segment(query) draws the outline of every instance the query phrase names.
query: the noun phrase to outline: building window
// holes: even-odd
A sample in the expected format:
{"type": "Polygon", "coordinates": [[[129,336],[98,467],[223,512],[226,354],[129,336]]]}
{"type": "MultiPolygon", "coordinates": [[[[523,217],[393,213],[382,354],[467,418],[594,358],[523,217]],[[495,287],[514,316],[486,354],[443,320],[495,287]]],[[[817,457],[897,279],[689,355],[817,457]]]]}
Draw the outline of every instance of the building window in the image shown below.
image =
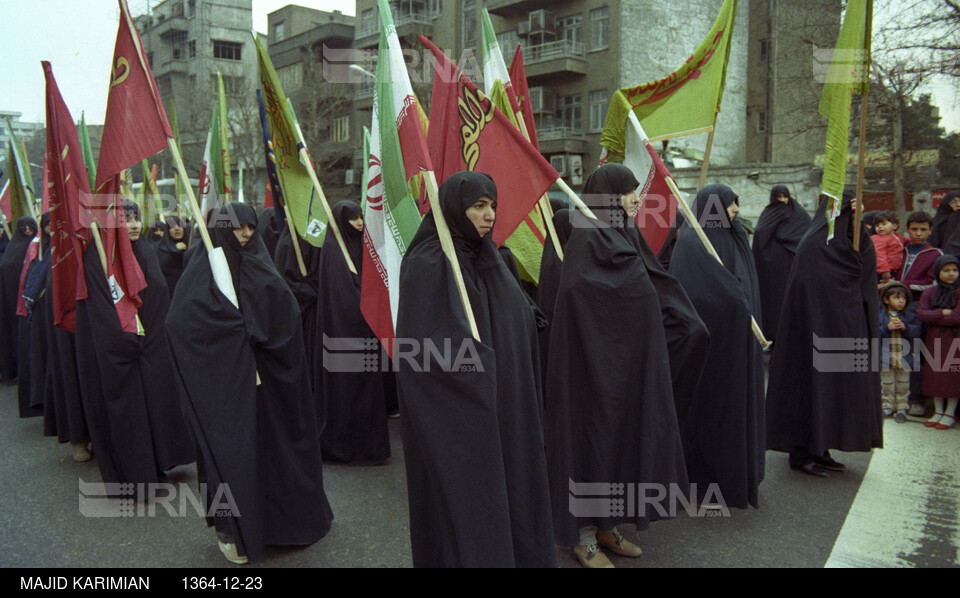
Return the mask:
{"type": "Polygon", "coordinates": [[[172,84],[170,76],[164,76],[157,79],[158,92],[159,92],[161,98],[169,98],[173,96],[172,84]]]}
{"type": "Polygon", "coordinates": [[[464,49],[470,47],[476,43],[477,39],[477,33],[478,29],[476,0],[462,0],[462,36],[464,49]]]}
{"type": "Polygon", "coordinates": [[[757,111],[757,121],[756,125],[758,133],[766,133],[768,128],[767,115],[767,111],[757,111]]]}
{"type": "Polygon", "coordinates": [[[177,17],[184,16],[184,4],[181,0],[173,4],[172,9],[172,16],[177,17]]]}
{"type": "MultiPolygon", "coordinates": [[[[239,96],[243,94],[244,82],[244,78],[242,77],[222,76],[224,87],[224,93],[228,96],[239,96]]],[[[218,79],[216,75],[211,75],[211,81],[215,93],[218,93],[218,79]]]]}
{"type": "Polygon", "coordinates": [[[591,91],[589,96],[590,102],[590,130],[594,132],[601,131],[604,127],[609,101],[608,93],[605,90],[591,91]]]}
{"type": "Polygon", "coordinates": [[[217,40],[213,40],[213,48],[214,58],[227,60],[240,61],[242,44],[234,42],[223,41],[217,40]]]}
{"type": "Polygon", "coordinates": [[[196,40],[192,40],[188,42],[188,49],[189,57],[192,58],[196,58],[196,40]]]}
{"type": "Polygon", "coordinates": [[[576,94],[572,95],[559,97],[560,109],[560,116],[561,124],[564,128],[578,130],[581,128],[582,116],[582,94],[576,94]]]}
{"type": "Polygon", "coordinates": [[[331,126],[331,136],[330,140],[334,142],[344,142],[349,141],[349,116],[335,118],[332,128],[331,126]]]}
{"type": "Polygon", "coordinates": [[[281,22],[274,25],[274,42],[282,41],[285,37],[284,32],[285,26],[285,22],[281,22]]]}
{"type": "Polygon", "coordinates": [[[582,15],[578,14],[557,19],[556,23],[558,32],[558,39],[564,40],[579,44],[582,43],[582,15]]]}
{"type": "Polygon", "coordinates": [[[767,61],[769,57],[769,40],[760,40],[760,57],[759,57],[761,61],[767,61]]]}
{"type": "Polygon", "coordinates": [[[303,63],[295,63],[295,64],[279,68],[277,74],[281,85],[286,92],[298,89],[302,86],[303,74],[303,63]]]}
{"type": "Polygon", "coordinates": [[[442,15],[442,0],[429,0],[428,5],[428,12],[429,16],[433,18],[437,18],[442,15]]]}
{"type": "Polygon", "coordinates": [[[196,14],[196,0],[188,0],[187,5],[187,18],[193,18],[196,14]]]}
{"type": "Polygon", "coordinates": [[[609,48],[609,7],[603,7],[597,9],[591,10],[590,14],[591,20],[591,50],[599,50],[609,48]]]}
{"type": "Polygon", "coordinates": [[[361,18],[360,34],[363,35],[375,33],[377,29],[377,14],[373,8],[362,11],[361,18]]]}

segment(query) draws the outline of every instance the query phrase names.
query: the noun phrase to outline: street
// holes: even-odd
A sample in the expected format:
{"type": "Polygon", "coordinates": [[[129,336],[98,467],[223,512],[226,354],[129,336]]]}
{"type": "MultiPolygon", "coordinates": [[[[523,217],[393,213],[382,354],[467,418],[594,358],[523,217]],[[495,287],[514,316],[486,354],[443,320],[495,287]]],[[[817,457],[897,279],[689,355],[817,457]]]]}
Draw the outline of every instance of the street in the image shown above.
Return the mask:
{"type": "MultiPolygon", "coordinates": [[[[624,535],[640,544],[645,552],[639,560],[611,557],[616,567],[960,567],[960,427],[940,432],[925,428],[920,419],[910,418],[906,424],[885,420],[885,449],[872,453],[833,453],[849,470],[823,479],[789,470],[786,454],[769,452],[760,509],[730,512],[730,517],[691,517],[681,511],[676,519],[658,522],[641,534],[623,528],[624,535]]],[[[17,416],[16,386],[0,383],[0,474],[6,481],[0,490],[0,567],[176,567],[209,568],[235,567],[221,556],[214,533],[187,501],[184,511],[142,507],[127,517],[83,517],[78,482],[101,482],[96,462],[75,463],[71,446],[42,436],[42,419],[19,420],[17,416]]],[[[336,519],[328,536],[306,548],[270,547],[265,560],[245,567],[411,567],[406,490],[399,420],[389,420],[393,454],[386,465],[367,467],[324,464],[324,483],[336,519]]],[[[196,470],[193,466],[176,468],[169,476],[169,484],[185,483],[196,493],[196,470]]],[[[559,549],[561,567],[580,567],[567,549],[559,549]]]]}

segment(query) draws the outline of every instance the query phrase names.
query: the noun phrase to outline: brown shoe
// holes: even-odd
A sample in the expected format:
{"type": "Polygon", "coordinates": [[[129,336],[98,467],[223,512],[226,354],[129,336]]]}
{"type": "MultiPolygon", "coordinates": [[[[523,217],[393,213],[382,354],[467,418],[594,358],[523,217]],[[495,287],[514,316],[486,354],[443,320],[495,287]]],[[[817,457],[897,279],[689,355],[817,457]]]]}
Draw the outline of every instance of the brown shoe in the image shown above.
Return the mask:
{"type": "Polygon", "coordinates": [[[606,555],[600,550],[598,545],[594,544],[588,546],[578,545],[573,547],[573,552],[582,566],[586,568],[615,568],[606,555]]]}
{"type": "Polygon", "coordinates": [[[642,548],[625,539],[616,528],[611,532],[597,532],[597,539],[599,544],[609,549],[618,555],[627,557],[636,558],[642,556],[642,548]]]}

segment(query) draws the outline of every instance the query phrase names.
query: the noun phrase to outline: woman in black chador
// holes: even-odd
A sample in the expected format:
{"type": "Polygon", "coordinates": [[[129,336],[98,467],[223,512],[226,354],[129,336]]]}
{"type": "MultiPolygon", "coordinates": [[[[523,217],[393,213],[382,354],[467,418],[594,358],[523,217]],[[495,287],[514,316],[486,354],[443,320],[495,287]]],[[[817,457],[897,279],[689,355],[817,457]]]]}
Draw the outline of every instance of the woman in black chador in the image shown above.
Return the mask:
{"type": "MultiPolygon", "coordinates": [[[[278,239],[274,239],[275,251],[270,252],[275,265],[280,275],[286,282],[296,298],[300,309],[304,343],[308,363],[313,367],[317,362],[316,354],[318,278],[321,249],[309,243],[298,235],[296,235],[307,275],[301,274],[291,235],[292,230],[290,226],[285,226],[278,239]]],[[[319,424],[323,426],[322,409],[322,401],[318,406],[319,424]]],[[[259,222],[264,222],[262,213],[259,222]]],[[[261,229],[258,224],[258,234],[261,229]]]]}
{"type": "MultiPolygon", "coordinates": [[[[34,313],[29,309],[28,304],[36,305],[37,301],[43,302],[42,291],[44,278],[49,267],[50,244],[49,213],[43,215],[40,222],[41,233],[39,247],[30,245],[26,254],[22,274],[23,279],[22,294],[18,299],[18,340],[17,351],[19,414],[21,418],[33,417],[43,415],[48,392],[45,383],[48,346],[44,328],[52,323],[52,318],[48,318],[43,306],[34,313]],[[37,255],[41,246],[43,254],[37,255]],[[30,262],[26,263],[29,255],[30,262]]],[[[37,243],[36,237],[31,243],[37,243]]]]}
{"type": "MultiPolygon", "coordinates": [[[[317,404],[326,406],[326,421],[321,438],[324,458],[336,461],[369,464],[381,463],[391,455],[383,375],[378,368],[370,372],[330,371],[319,357],[314,361],[317,404]]],[[[375,338],[360,310],[360,277],[363,243],[363,220],[359,205],[353,201],[341,201],[331,208],[358,274],[351,273],[332,231],[328,231],[319,260],[318,276],[317,325],[314,329],[317,344],[322,343],[324,337],[335,342],[340,339],[375,338]]],[[[374,348],[368,347],[368,352],[378,350],[374,348]]]]}
{"type": "Polygon", "coordinates": [[[17,378],[18,366],[17,361],[19,328],[17,310],[20,277],[27,248],[37,232],[37,223],[32,217],[24,216],[17,220],[15,231],[0,260],[0,377],[8,382],[17,378]]]}
{"type": "MultiPolygon", "coordinates": [[[[639,201],[636,192],[639,183],[627,167],[610,163],[593,172],[584,189],[583,200],[595,214],[595,220],[574,212],[572,232],[567,242],[551,331],[546,393],[547,446],[556,537],[559,544],[574,547],[574,554],[586,568],[612,567],[599,544],[622,556],[640,556],[640,548],[623,538],[615,525],[629,522],[642,529],[669,509],[665,499],[638,501],[618,515],[577,517],[570,509],[571,484],[660,484],[664,490],[675,484],[685,492],[687,483],[671,374],[671,364],[659,295],[641,247],[642,240],[633,224],[639,201]]],[[[664,282],[679,283],[664,273],[664,282]]],[[[657,261],[647,247],[648,258],[657,261]]]]}
{"type": "Polygon", "coordinates": [[[189,226],[185,226],[180,218],[175,216],[167,216],[164,223],[165,233],[156,244],[156,254],[170,297],[175,292],[176,286],[185,266],[184,257],[190,237],[189,226]]]}
{"type": "Polygon", "coordinates": [[[693,212],[722,261],[722,265],[708,252],[694,230],[688,224],[682,227],[672,256],[670,271],[682,284],[709,331],[711,342],[696,395],[690,407],[683,429],[684,454],[690,483],[697,485],[697,504],[717,503],[736,508],[759,507],[758,488],[764,476],[765,439],[762,348],[751,330],[751,316],[761,322],[761,301],[756,270],[746,234],[739,221],[737,195],[728,186],[713,184],[700,190],[692,207],[693,212]],[[711,493],[710,484],[717,483],[722,496],[711,493]]]}
{"type": "Polygon", "coordinates": [[[184,411],[196,443],[199,481],[207,484],[208,525],[216,527],[221,549],[229,560],[240,563],[263,559],[266,545],[308,545],[324,537],[334,519],[323,489],[321,455],[313,400],[296,299],[281,278],[255,229],[257,218],[253,207],[233,202],[221,208],[212,218],[213,243],[225,253],[239,305],[239,309],[219,290],[214,281],[207,252],[201,247],[190,261],[178,285],[167,321],[167,333],[184,411]]]}
{"type": "Polygon", "coordinates": [[[852,195],[845,192],[835,227],[834,237],[828,242],[827,201],[823,197],[810,227],[802,239],[787,284],[777,336],[770,364],[767,394],[767,448],[790,453],[790,467],[825,478],[828,470],[841,471],[846,469],[829,455],[829,450],[866,452],[882,446],[881,374],[867,363],[869,338],[879,338],[879,299],[876,287],[876,253],[869,236],[861,231],[859,251],[853,251],[854,212],[851,208],[852,195]],[[862,347],[836,352],[836,339],[849,340],[862,347]]]}
{"type": "Polygon", "coordinates": [[[411,543],[415,567],[557,567],[556,548],[552,529],[541,411],[541,394],[536,322],[525,294],[502,260],[490,236],[495,220],[497,187],[487,174],[461,171],[450,176],[439,189],[440,207],[448,225],[481,340],[473,340],[450,265],[442,251],[433,212],[427,214],[402,260],[397,335],[405,345],[395,350],[410,511],[411,543]],[[412,357],[396,357],[402,349],[409,353],[414,342],[422,348],[412,357]]]}
{"type": "Polygon", "coordinates": [[[811,219],[796,199],[791,196],[787,187],[783,185],[778,185],[771,188],[769,205],[764,209],[757,223],[754,233],[752,250],[757,270],[763,316],[763,332],[767,340],[775,340],[786,283],[800,240],[810,225],[811,219]]]}

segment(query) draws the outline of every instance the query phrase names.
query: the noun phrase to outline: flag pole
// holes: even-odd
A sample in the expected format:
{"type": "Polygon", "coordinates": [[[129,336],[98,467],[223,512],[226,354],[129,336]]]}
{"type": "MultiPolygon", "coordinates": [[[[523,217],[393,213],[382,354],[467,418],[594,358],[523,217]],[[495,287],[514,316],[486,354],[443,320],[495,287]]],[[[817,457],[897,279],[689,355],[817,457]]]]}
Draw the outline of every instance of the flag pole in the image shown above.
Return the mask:
{"type": "Polygon", "coordinates": [[[710,157],[713,143],[718,112],[715,112],[713,123],[710,128],[703,161],[698,185],[698,189],[702,189],[706,184],[710,157]]]}
{"type": "Polygon", "coordinates": [[[435,174],[432,170],[424,172],[424,177],[427,187],[427,193],[443,252],[450,263],[454,278],[470,328],[472,336],[480,342],[479,334],[473,310],[467,293],[451,236],[441,209],[438,197],[438,186],[435,174]]]}
{"type": "Polygon", "coordinates": [[[595,219],[596,217],[593,213],[579,197],[566,183],[562,178],[558,178],[555,183],[570,200],[577,207],[587,216],[595,219]]]}
{"type": "Polygon", "coordinates": [[[12,239],[12,234],[5,216],[0,213],[0,224],[2,224],[3,229],[6,234],[8,239],[12,239]]]}
{"type": "MultiPolygon", "coordinates": [[[[336,239],[340,247],[351,273],[357,274],[358,272],[345,245],[341,232],[320,184],[305,146],[301,145],[299,152],[300,160],[307,171],[313,185],[317,193],[327,217],[328,224],[328,228],[332,228],[336,239]]],[[[286,209],[286,201],[284,205],[286,209]]]]}
{"type": "MultiPolygon", "coordinates": [[[[678,204],[686,219],[701,241],[707,252],[722,266],[723,262],[713,245],[701,227],[699,222],[690,209],[685,200],[683,195],[678,188],[672,176],[665,177],[668,186],[672,194],[677,198],[678,204]]],[[[755,318],[751,315],[751,328],[760,345],[765,348],[769,343],[763,334],[762,330],[755,318]]]]}
{"type": "MultiPolygon", "coordinates": [[[[561,245],[557,235],[553,221],[553,210],[549,203],[547,193],[544,193],[538,201],[538,206],[540,213],[542,219],[552,240],[555,250],[557,256],[562,263],[563,260],[563,253],[561,245]]],[[[530,143],[530,137],[522,112],[518,111],[515,114],[520,130],[526,140],[530,143]]]]}
{"type": "Polygon", "coordinates": [[[293,220],[286,201],[282,201],[285,216],[288,226],[287,226],[291,231],[291,236],[296,257],[301,276],[305,277],[307,276],[307,272],[299,244],[300,237],[299,236],[295,226],[293,224],[293,220]]]}

